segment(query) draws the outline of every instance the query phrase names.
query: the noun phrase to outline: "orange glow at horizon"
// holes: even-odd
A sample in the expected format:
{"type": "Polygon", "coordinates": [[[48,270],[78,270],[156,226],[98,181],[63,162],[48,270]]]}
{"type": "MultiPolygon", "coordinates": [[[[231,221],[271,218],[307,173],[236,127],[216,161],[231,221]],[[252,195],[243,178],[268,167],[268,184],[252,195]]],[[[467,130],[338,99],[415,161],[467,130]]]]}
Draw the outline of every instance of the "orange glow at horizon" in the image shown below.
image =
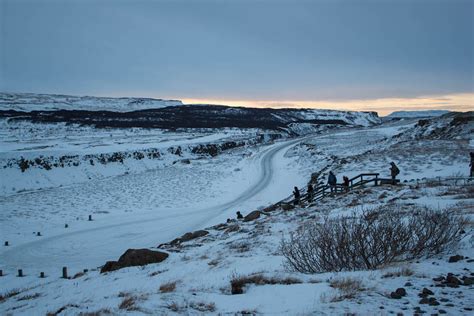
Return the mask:
{"type": "Polygon", "coordinates": [[[182,102],[186,104],[211,104],[246,107],[269,108],[307,108],[356,111],[376,111],[382,116],[387,115],[394,111],[435,110],[470,111],[474,110],[474,93],[464,93],[462,94],[456,94],[432,96],[426,96],[411,98],[387,98],[360,100],[322,100],[318,101],[306,100],[284,100],[280,101],[274,100],[238,100],[214,98],[205,99],[203,98],[181,98],[182,102]]]}

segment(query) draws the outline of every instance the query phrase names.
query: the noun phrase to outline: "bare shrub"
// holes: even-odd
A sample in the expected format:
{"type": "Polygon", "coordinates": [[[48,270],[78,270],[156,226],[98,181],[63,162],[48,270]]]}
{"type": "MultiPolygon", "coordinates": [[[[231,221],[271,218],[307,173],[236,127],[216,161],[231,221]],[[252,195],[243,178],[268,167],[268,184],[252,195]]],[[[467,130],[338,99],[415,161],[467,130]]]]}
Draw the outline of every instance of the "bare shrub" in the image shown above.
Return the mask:
{"type": "Polygon", "coordinates": [[[161,293],[166,293],[173,292],[175,291],[177,282],[175,280],[174,282],[170,282],[162,284],[159,289],[161,293]]]}
{"type": "Polygon", "coordinates": [[[306,273],[316,273],[332,271],[367,269],[375,269],[394,262],[432,256],[456,245],[466,224],[465,219],[447,211],[436,211],[414,206],[409,212],[400,210],[381,207],[376,209],[364,211],[361,216],[343,216],[335,218],[326,218],[320,223],[309,223],[290,235],[289,239],[282,239],[280,250],[287,260],[288,269],[306,273]]]}
{"type": "Polygon", "coordinates": [[[336,289],[341,293],[330,300],[334,302],[339,301],[346,299],[351,299],[355,297],[360,292],[365,290],[362,280],[360,278],[346,277],[341,278],[334,278],[329,281],[331,287],[336,289]]]}
{"type": "Polygon", "coordinates": [[[302,281],[298,279],[290,277],[283,278],[271,277],[267,277],[262,274],[253,274],[255,275],[244,276],[240,276],[234,275],[231,279],[230,284],[231,282],[231,294],[242,294],[244,286],[248,284],[262,285],[271,284],[283,284],[285,285],[302,283],[302,281]]]}

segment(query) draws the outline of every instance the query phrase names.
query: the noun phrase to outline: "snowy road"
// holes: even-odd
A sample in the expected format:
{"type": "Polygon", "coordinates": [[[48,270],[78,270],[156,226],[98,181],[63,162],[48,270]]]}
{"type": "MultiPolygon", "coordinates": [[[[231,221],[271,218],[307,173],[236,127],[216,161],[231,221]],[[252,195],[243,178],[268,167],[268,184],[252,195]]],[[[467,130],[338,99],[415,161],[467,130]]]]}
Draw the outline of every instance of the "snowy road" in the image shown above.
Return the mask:
{"type": "Polygon", "coordinates": [[[143,247],[151,247],[170,240],[186,232],[206,227],[228,217],[233,217],[237,206],[240,210],[248,211],[264,203],[283,198],[290,193],[291,186],[297,179],[282,185],[287,175],[281,170],[288,168],[277,168],[288,148],[303,139],[297,139],[269,146],[252,158],[251,162],[254,171],[258,173],[250,185],[240,194],[210,207],[191,207],[168,209],[152,209],[137,213],[132,216],[105,216],[101,219],[89,223],[66,233],[57,232],[46,237],[41,237],[18,244],[14,244],[9,248],[4,247],[0,255],[0,265],[5,270],[11,270],[21,268],[27,271],[43,271],[55,273],[63,266],[67,266],[73,271],[100,266],[106,261],[116,259],[126,248],[143,247]]]}

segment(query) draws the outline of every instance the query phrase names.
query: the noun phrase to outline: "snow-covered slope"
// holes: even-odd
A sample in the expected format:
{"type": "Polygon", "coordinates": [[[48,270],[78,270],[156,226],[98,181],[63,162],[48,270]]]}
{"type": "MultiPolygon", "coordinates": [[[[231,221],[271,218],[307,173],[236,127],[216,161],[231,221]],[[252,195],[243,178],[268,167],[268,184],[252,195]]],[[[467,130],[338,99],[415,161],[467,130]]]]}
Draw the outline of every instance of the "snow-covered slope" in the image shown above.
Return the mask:
{"type": "Polygon", "coordinates": [[[451,111],[445,110],[422,110],[418,111],[397,111],[393,112],[387,116],[385,117],[390,118],[424,118],[435,117],[443,115],[448,113],[451,111]]]}
{"type": "Polygon", "coordinates": [[[395,136],[396,138],[409,139],[472,139],[474,134],[474,112],[451,112],[442,116],[424,119],[420,119],[413,127],[395,136]]]}
{"type": "Polygon", "coordinates": [[[95,111],[99,110],[106,111],[126,112],[147,109],[153,109],[171,106],[178,106],[183,104],[178,100],[169,100],[146,98],[118,98],[102,97],[80,96],[58,95],[23,93],[0,93],[0,110],[32,111],[71,110],[80,110],[95,111]]]}

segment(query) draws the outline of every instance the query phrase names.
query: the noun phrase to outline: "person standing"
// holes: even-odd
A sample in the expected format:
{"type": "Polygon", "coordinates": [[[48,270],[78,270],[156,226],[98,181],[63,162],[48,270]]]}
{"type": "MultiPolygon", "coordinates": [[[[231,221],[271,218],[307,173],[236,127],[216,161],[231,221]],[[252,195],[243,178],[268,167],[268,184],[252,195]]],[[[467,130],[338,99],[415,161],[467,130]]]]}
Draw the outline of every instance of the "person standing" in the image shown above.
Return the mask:
{"type": "Polygon", "coordinates": [[[313,194],[313,186],[310,184],[309,183],[307,189],[308,201],[311,202],[312,202],[313,194]]]}
{"type": "Polygon", "coordinates": [[[391,171],[392,184],[396,184],[396,177],[400,172],[399,168],[398,168],[394,162],[391,162],[390,173],[391,171]]]}
{"type": "Polygon", "coordinates": [[[335,192],[336,190],[337,179],[333,172],[331,170],[329,173],[328,179],[328,183],[330,187],[331,193],[335,192]]]}
{"type": "Polygon", "coordinates": [[[470,177],[473,177],[474,173],[474,152],[470,152],[470,177]]]}
{"type": "Polygon", "coordinates": [[[300,193],[299,189],[295,186],[293,192],[295,200],[294,198],[294,204],[297,205],[299,204],[300,194],[300,193]]]}
{"type": "Polygon", "coordinates": [[[343,176],[343,185],[346,192],[350,191],[349,190],[349,183],[350,185],[349,181],[350,182],[348,177],[347,176],[343,176]]]}

